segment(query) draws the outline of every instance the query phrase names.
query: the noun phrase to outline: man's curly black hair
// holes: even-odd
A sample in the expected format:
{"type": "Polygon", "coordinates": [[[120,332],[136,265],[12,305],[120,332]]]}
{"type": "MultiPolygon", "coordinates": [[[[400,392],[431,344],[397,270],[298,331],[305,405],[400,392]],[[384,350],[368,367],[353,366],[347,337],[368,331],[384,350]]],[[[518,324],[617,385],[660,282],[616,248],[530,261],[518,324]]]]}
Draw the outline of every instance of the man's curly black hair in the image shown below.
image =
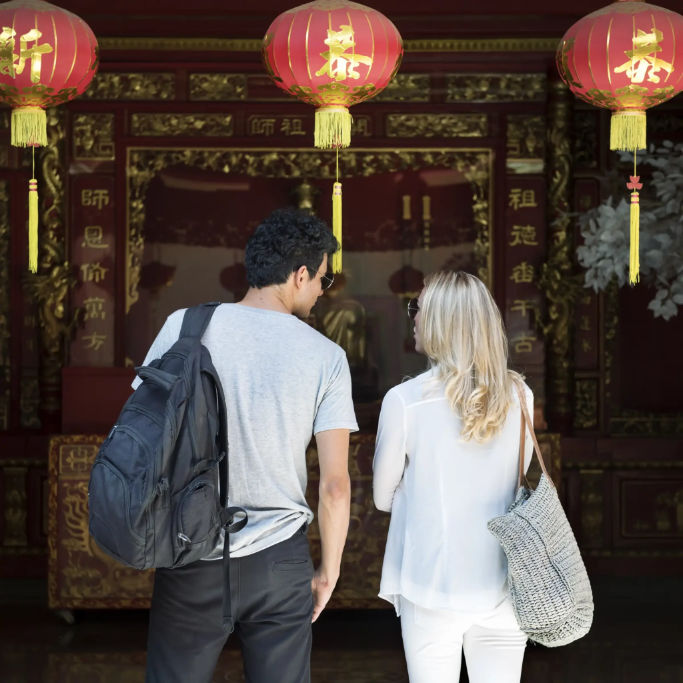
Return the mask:
{"type": "Polygon", "coordinates": [[[260,288],[286,282],[292,272],[305,265],[312,279],[322,262],[325,252],[330,257],[339,247],[338,242],[324,221],[305,211],[296,209],[277,209],[270,214],[256,229],[247,243],[245,257],[247,280],[250,287],[260,288]]]}

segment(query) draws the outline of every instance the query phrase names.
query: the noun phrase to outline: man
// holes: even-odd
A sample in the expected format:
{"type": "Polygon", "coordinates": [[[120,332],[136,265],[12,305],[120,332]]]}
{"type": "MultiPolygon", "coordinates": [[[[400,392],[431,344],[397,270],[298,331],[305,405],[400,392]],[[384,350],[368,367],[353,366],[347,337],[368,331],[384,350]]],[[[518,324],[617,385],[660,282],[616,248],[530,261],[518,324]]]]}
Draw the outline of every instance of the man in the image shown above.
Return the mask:
{"type": "MultiPolygon", "coordinates": [[[[326,606],[337,581],[349,522],[350,482],[348,471],[349,432],[357,429],[351,396],[350,373],[344,350],[303,322],[331,279],[326,273],[329,258],[339,246],[324,222],[302,211],[277,210],[258,227],[246,246],[245,262],[249,289],[241,302],[218,306],[203,337],[222,384],[227,404],[229,451],[229,504],[245,508],[248,514],[247,527],[230,536],[230,588],[234,629],[241,639],[246,680],[252,683],[302,683],[310,680],[311,624],[326,606]],[[307,475],[305,451],[313,433],[316,441],[320,471],[318,518],[322,555],[320,567],[313,571],[305,530],[314,517],[305,500],[307,475]]],[[[156,572],[148,636],[147,677],[148,683],[209,682],[231,628],[223,626],[223,569],[221,544],[209,557],[181,568],[156,572]]],[[[148,352],[145,364],[162,355],[179,337],[183,310],[171,314],[148,352]]]]}

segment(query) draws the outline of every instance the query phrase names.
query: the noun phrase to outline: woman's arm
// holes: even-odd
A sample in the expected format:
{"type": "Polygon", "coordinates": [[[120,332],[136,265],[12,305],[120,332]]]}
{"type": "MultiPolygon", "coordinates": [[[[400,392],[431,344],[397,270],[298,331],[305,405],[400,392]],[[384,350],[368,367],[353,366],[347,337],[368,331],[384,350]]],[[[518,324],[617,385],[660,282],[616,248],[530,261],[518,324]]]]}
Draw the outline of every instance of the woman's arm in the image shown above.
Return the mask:
{"type": "Polygon", "coordinates": [[[374,502],[377,508],[387,512],[391,511],[394,494],[402,478],[406,461],[405,406],[398,391],[390,390],[386,395],[383,401],[379,419],[373,467],[373,492],[374,502]]]}

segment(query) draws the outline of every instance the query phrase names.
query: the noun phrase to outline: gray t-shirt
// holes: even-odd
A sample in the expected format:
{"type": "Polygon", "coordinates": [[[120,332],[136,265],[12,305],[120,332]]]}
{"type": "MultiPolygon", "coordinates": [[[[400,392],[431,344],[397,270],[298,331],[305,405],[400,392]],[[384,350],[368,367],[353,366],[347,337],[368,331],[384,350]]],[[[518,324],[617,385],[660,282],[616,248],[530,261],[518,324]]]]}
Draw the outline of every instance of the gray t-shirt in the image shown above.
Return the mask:
{"type": "MultiPolygon", "coordinates": [[[[305,452],[313,434],[330,429],[357,430],[351,392],[350,372],[344,350],[293,315],[235,304],[222,304],[216,310],[202,340],[210,353],[224,390],[228,417],[229,467],[229,504],[246,508],[249,520],[244,529],[230,536],[230,553],[236,557],[250,555],[289,538],[305,522],[311,523],[313,514],[305,499],[307,476],[305,452]]],[[[180,309],[169,316],[149,350],[143,364],[147,364],[167,351],[178,338],[185,309],[180,309]]],[[[222,542],[207,559],[222,558],[222,542]]],[[[142,381],[136,377],[133,389],[142,381]]]]}

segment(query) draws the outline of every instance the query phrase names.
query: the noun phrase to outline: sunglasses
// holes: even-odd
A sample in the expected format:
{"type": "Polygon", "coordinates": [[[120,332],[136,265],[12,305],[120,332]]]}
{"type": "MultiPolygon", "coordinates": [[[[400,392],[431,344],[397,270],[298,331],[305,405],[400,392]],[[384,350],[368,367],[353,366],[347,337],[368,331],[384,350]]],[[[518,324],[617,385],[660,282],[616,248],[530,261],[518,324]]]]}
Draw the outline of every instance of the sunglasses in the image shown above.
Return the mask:
{"type": "Polygon", "coordinates": [[[323,274],[317,271],[321,278],[321,286],[323,290],[329,289],[332,285],[334,281],[334,277],[333,274],[323,274]]]}
{"type": "Polygon", "coordinates": [[[407,312],[408,316],[411,320],[415,319],[417,314],[419,310],[418,298],[412,298],[408,301],[407,308],[407,312]]]}

